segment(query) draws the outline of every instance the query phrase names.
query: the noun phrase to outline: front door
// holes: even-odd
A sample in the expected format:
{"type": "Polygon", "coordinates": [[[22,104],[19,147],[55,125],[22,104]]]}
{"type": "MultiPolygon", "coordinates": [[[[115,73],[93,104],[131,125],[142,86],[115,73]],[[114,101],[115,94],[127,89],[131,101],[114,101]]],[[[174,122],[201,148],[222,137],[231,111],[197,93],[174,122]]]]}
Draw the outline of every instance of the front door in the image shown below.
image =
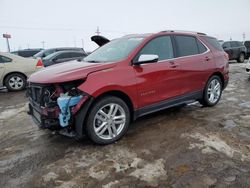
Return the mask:
{"type": "Polygon", "coordinates": [[[174,56],[171,37],[169,36],[162,36],[155,38],[148,42],[136,56],[133,61],[138,61],[140,55],[150,54],[153,55],[158,55],[159,59],[157,63],[150,63],[138,65],[134,65],[134,69],[136,74],[137,88],[138,94],[139,108],[154,104],[180,95],[180,91],[179,74],[179,70],[180,70],[178,65],[174,64],[173,60],[174,56]]]}

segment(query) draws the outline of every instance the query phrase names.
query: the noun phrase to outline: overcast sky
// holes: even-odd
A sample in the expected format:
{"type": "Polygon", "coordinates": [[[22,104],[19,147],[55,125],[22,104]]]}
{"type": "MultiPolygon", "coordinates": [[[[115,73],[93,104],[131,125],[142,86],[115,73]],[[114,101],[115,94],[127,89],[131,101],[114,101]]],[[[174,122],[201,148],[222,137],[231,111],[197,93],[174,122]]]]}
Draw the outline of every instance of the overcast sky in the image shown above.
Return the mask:
{"type": "Polygon", "coordinates": [[[7,51],[5,39],[1,37],[3,33],[9,33],[12,37],[10,41],[11,49],[16,50],[20,48],[31,48],[42,47],[42,41],[45,41],[45,48],[64,46],[82,46],[82,38],[86,50],[92,50],[97,46],[90,41],[90,37],[95,34],[98,25],[102,34],[110,39],[133,33],[142,33],[155,32],[172,29],[197,31],[204,32],[208,34],[224,40],[229,40],[231,36],[233,40],[243,40],[243,32],[250,41],[250,25],[249,21],[250,17],[250,0],[98,0],[4,0],[0,0],[0,51],[7,51]]]}

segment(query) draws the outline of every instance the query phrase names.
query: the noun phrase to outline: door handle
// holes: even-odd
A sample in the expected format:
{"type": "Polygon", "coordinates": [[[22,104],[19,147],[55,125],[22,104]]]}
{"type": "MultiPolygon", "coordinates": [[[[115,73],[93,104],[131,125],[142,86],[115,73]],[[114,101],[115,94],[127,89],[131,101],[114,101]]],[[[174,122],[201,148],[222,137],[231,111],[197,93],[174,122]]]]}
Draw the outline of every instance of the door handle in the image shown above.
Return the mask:
{"type": "Polygon", "coordinates": [[[179,65],[174,62],[170,62],[170,68],[177,68],[179,65]]]}
{"type": "Polygon", "coordinates": [[[205,59],[206,62],[210,61],[210,58],[206,56],[205,59]]]}

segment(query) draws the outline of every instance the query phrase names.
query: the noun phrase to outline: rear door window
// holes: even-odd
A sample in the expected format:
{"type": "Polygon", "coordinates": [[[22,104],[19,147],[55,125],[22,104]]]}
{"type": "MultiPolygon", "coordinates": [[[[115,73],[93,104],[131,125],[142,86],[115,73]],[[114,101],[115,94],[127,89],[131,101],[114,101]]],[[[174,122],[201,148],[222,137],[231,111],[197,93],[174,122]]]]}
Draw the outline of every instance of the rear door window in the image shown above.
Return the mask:
{"type": "Polygon", "coordinates": [[[200,54],[204,53],[208,50],[207,49],[198,39],[197,41],[199,52],[200,54]]]}
{"type": "Polygon", "coordinates": [[[177,57],[180,57],[194,55],[199,54],[199,51],[197,43],[197,39],[195,37],[191,36],[178,35],[174,37],[176,38],[175,39],[177,47],[177,57]]]}

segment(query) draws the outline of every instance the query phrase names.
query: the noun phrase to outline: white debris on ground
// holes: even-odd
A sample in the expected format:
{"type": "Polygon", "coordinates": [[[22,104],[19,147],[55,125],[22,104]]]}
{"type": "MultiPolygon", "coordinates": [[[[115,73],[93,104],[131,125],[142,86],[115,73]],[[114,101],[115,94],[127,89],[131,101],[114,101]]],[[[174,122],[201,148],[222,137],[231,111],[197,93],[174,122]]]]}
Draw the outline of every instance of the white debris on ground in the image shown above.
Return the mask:
{"type": "Polygon", "coordinates": [[[162,177],[166,178],[167,173],[164,169],[164,160],[162,159],[160,159],[153,162],[154,163],[150,163],[146,164],[143,168],[137,168],[134,172],[130,173],[130,176],[133,176],[141,180],[145,181],[151,186],[156,186],[159,184],[157,183],[159,178],[162,177]]]}
{"type": "Polygon", "coordinates": [[[222,153],[231,158],[233,157],[235,153],[240,154],[241,158],[242,161],[246,160],[250,160],[250,156],[245,155],[242,151],[232,147],[232,146],[229,145],[224,141],[220,138],[214,134],[210,134],[208,133],[204,135],[198,132],[190,134],[182,134],[181,137],[187,137],[195,139],[200,141],[203,143],[190,143],[189,149],[197,148],[201,149],[203,154],[207,154],[217,152],[215,151],[222,153]]]}
{"type": "Polygon", "coordinates": [[[11,109],[7,109],[4,111],[0,113],[0,120],[4,120],[12,117],[15,116],[20,113],[23,112],[27,111],[28,107],[28,103],[27,102],[24,106],[16,108],[11,109]]]}

